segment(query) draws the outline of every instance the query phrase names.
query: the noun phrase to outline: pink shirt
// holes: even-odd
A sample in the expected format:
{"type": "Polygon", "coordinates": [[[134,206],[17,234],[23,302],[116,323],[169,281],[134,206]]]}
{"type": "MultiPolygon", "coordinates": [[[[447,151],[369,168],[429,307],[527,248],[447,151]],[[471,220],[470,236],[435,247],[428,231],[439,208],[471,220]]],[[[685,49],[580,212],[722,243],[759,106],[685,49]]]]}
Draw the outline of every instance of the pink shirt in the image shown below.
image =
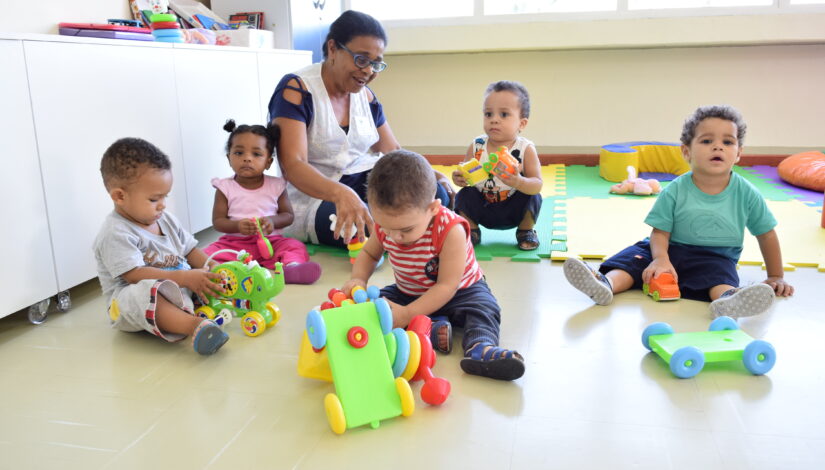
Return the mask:
{"type": "Polygon", "coordinates": [[[438,275],[439,257],[447,233],[455,226],[460,224],[464,227],[466,235],[465,252],[465,267],[458,289],[469,287],[483,277],[483,273],[476,260],[473,247],[469,236],[470,230],[468,222],[464,219],[445,207],[441,207],[440,211],[435,215],[432,222],[423,236],[417,241],[409,245],[398,245],[388,237],[380,226],[376,224],[376,233],[384,249],[389,255],[389,260],[393,269],[397,286],[402,292],[408,295],[420,296],[435,284],[438,275]]]}
{"type": "MultiPolygon", "coordinates": [[[[286,183],[283,178],[264,175],[264,184],[259,188],[250,190],[243,187],[235,181],[234,177],[220,178],[213,178],[210,183],[228,199],[228,215],[231,220],[275,215],[278,211],[278,200],[285,189],[286,183]]],[[[280,234],[282,230],[276,229],[272,234],[280,234]]]]}

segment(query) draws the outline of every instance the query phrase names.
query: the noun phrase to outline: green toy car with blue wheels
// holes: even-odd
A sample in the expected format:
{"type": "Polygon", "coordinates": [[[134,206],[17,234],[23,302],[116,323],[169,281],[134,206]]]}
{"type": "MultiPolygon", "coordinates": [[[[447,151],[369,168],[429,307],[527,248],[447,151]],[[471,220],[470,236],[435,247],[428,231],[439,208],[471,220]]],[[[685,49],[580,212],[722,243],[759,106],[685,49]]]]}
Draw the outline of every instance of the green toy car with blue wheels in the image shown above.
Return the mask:
{"type": "Polygon", "coordinates": [[[755,375],[763,375],[772,369],[776,360],[776,352],[772,345],[765,341],[752,338],[740,329],[734,318],[723,316],[715,319],[709,326],[709,331],[699,332],[675,333],[669,324],[662,322],[654,323],[646,327],[642,335],[642,343],[649,351],[653,351],[668,363],[673,374],[680,378],[689,378],[698,374],[706,363],[729,361],[742,361],[746,369],[755,375]]]}

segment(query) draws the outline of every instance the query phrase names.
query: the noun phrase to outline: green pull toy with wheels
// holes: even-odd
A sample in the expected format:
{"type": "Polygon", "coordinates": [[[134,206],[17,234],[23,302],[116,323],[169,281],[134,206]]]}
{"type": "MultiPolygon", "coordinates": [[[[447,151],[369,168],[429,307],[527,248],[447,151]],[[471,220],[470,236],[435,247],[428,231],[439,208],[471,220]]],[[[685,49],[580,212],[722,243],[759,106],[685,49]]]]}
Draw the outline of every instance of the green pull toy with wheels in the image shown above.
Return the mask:
{"type": "Polygon", "coordinates": [[[216,265],[210,271],[220,275],[219,283],[223,287],[225,294],[219,297],[208,296],[208,304],[195,309],[195,314],[201,317],[210,319],[221,325],[228,323],[234,315],[241,317],[241,325],[245,334],[253,337],[262,334],[267,328],[275,325],[281,317],[280,309],[271,300],[284,289],[283,265],[279,262],[275,264],[275,269],[271,271],[261,266],[246,252],[224,249],[211,254],[207,262],[215,255],[222,252],[237,253],[237,260],[227,262],[216,265]]]}

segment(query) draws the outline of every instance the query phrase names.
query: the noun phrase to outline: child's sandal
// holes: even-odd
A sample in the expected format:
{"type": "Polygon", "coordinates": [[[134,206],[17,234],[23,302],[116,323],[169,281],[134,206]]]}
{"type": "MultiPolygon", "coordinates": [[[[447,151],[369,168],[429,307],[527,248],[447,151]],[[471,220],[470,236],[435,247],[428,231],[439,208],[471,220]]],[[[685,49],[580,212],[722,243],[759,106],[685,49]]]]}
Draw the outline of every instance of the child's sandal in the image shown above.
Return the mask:
{"type": "Polygon", "coordinates": [[[540,244],[537,233],[534,229],[525,230],[521,229],[516,229],[516,238],[518,245],[518,249],[525,251],[531,251],[537,249],[540,244]]]}
{"type": "Polygon", "coordinates": [[[525,364],[522,356],[517,352],[489,344],[478,343],[469,350],[465,352],[465,356],[460,363],[462,369],[465,373],[482,376],[494,379],[511,381],[519,378],[525,373],[525,364]]]}
{"type": "Polygon", "coordinates": [[[451,323],[445,319],[439,319],[432,322],[430,334],[430,339],[433,349],[434,350],[443,354],[448,354],[451,352],[452,344],[452,330],[451,323]],[[446,327],[446,347],[441,347],[441,342],[439,338],[439,333],[446,327]]]}
{"type": "Polygon", "coordinates": [[[470,237],[472,245],[475,246],[479,245],[481,240],[481,232],[480,228],[471,228],[470,231],[470,237]]]}

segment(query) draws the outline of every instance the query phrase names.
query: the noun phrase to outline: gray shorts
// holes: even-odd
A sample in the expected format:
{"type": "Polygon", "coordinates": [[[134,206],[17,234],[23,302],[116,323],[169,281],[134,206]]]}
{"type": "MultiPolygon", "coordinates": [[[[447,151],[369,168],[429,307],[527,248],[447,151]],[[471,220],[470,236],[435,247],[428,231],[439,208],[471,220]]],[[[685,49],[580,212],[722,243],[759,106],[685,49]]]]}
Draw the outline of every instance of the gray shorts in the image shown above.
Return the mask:
{"type": "Polygon", "coordinates": [[[170,302],[188,313],[193,314],[194,306],[189,289],[179,287],[175,282],[168,280],[142,280],[137,283],[128,285],[113,295],[108,308],[108,312],[112,327],[125,332],[147,331],[169,342],[181,341],[186,335],[164,332],[159,329],[155,321],[155,312],[157,304],[157,296],[160,295],[170,302]]]}

